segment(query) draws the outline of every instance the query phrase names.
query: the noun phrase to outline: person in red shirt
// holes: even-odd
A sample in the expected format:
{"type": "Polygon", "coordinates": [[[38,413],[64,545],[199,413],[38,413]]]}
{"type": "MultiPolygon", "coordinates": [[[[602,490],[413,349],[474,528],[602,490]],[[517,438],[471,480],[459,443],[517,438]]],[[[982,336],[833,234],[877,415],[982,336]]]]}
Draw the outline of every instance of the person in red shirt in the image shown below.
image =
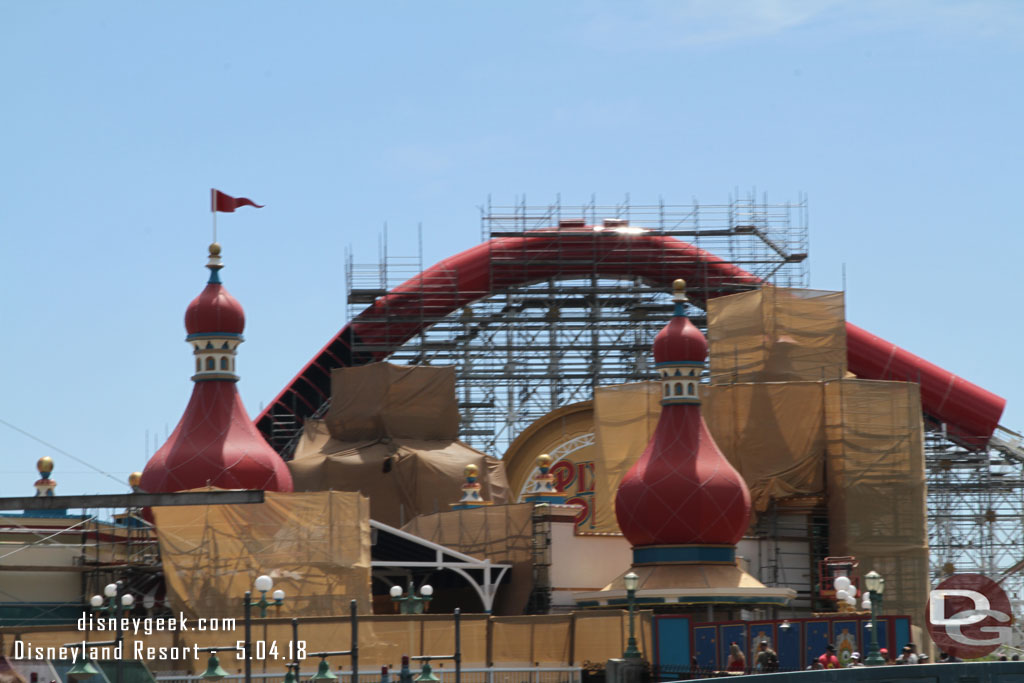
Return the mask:
{"type": "Polygon", "coordinates": [[[831,644],[826,645],[826,651],[818,658],[818,662],[821,666],[821,668],[830,669],[840,668],[840,664],[837,655],[836,657],[835,647],[831,644]]]}
{"type": "Polygon", "coordinates": [[[731,642],[726,671],[745,671],[746,667],[746,659],[744,654],[736,642],[731,642]]]}

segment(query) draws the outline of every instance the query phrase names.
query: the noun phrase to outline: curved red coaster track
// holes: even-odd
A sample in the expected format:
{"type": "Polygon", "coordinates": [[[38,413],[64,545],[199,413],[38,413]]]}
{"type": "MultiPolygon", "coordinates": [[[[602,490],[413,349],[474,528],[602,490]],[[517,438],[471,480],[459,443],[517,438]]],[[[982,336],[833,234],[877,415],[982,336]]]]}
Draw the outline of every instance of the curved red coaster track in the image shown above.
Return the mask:
{"type": "MultiPolygon", "coordinates": [[[[466,305],[508,288],[545,280],[597,276],[603,278],[642,278],[653,287],[669,290],[674,279],[682,277],[690,283],[689,291],[713,297],[750,289],[761,284],[760,279],[737,266],[699,248],[666,235],[651,233],[628,235],[588,228],[529,231],[520,236],[495,238],[443,260],[373,302],[323,347],[255,420],[258,428],[273,444],[271,415],[294,416],[298,422],[314,413],[330,395],[330,370],[384,359],[433,322],[466,305]],[[362,356],[352,352],[352,339],[379,350],[362,356]]],[[[854,325],[847,322],[848,370],[861,378],[919,382],[924,414],[947,425],[949,435],[968,447],[984,447],[997,426],[1006,400],[854,325]]]]}

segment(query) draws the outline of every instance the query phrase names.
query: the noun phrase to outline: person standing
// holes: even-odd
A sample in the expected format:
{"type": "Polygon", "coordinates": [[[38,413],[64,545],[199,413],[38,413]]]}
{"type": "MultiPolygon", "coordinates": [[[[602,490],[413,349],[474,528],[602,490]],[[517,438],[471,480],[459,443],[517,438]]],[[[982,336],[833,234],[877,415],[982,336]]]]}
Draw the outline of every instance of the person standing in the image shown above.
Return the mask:
{"type": "Polygon", "coordinates": [[[918,658],[916,654],[914,654],[913,649],[910,644],[903,647],[901,655],[896,658],[895,663],[899,665],[918,664],[918,658]]]}
{"type": "Polygon", "coordinates": [[[746,658],[736,642],[731,642],[730,649],[726,670],[729,671],[738,671],[742,672],[746,670],[746,658]]]}
{"type": "Polygon", "coordinates": [[[851,654],[851,662],[847,666],[847,668],[861,667],[865,666],[861,660],[861,656],[859,652],[856,651],[851,654]]]}
{"type": "Polygon", "coordinates": [[[817,660],[823,669],[833,669],[840,668],[840,664],[833,644],[827,644],[824,652],[817,660]]]}
{"type": "Polygon", "coordinates": [[[755,670],[759,673],[770,673],[778,671],[779,663],[777,654],[768,644],[767,640],[761,640],[758,646],[758,650],[755,662],[755,670]]]}

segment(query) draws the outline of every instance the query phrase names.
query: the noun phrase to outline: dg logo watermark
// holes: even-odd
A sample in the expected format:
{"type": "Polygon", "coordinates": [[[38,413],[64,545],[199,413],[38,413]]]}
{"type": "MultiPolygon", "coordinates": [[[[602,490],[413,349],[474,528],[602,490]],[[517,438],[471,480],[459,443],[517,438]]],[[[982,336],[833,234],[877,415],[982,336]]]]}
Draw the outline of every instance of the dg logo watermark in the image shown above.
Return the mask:
{"type": "Polygon", "coordinates": [[[965,659],[975,659],[989,654],[1003,644],[1010,644],[1013,619],[1010,602],[1005,592],[998,584],[983,575],[975,574],[957,574],[943,581],[930,594],[927,616],[927,625],[929,633],[937,647],[951,655],[965,659]]]}

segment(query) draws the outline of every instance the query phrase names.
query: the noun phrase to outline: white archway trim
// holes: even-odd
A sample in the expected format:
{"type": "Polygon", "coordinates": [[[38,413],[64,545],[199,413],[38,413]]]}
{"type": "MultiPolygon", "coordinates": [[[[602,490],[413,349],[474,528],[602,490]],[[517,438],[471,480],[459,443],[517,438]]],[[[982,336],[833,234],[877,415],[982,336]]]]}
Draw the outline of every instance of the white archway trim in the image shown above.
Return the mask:
{"type": "Polygon", "coordinates": [[[479,559],[374,520],[370,520],[370,526],[434,551],[436,559],[432,562],[422,561],[393,561],[371,560],[371,568],[403,568],[422,567],[453,571],[464,577],[475,590],[483,605],[486,612],[491,613],[500,581],[513,565],[507,564],[495,563],[488,559],[479,559]],[[469,570],[481,570],[483,575],[482,583],[469,574],[469,570]]]}

